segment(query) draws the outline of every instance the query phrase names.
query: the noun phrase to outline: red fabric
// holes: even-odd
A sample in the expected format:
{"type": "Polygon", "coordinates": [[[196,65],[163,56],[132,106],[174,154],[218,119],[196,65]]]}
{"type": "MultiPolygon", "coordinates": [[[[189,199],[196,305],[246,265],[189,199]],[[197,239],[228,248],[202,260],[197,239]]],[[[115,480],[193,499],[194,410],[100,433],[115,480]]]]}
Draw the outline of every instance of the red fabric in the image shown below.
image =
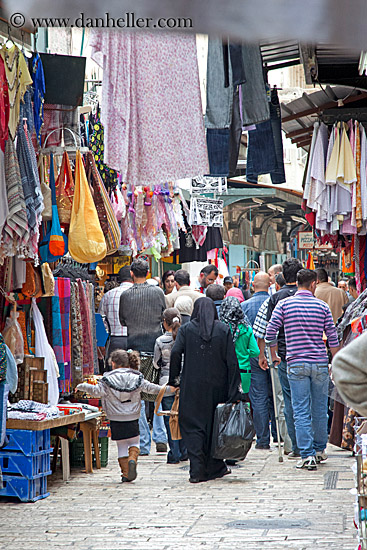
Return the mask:
{"type": "Polygon", "coordinates": [[[10,109],[8,88],[8,84],[6,76],[4,61],[0,55],[0,146],[3,152],[5,152],[5,143],[8,138],[8,126],[10,109]]]}

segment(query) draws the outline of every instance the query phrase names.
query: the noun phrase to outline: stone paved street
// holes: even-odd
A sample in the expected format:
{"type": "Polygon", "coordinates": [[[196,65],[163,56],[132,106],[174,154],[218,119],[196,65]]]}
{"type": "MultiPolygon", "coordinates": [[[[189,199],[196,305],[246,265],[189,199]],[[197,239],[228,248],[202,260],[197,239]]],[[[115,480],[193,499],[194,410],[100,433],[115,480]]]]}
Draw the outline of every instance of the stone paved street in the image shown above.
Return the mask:
{"type": "Polygon", "coordinates": [[[242,549],[303,550],[319,549],[351,550],[356,548],[355,529],[353,525],[353,497],[349,491],[353,484],[351,455],[334,447],[329,447],[329,459],[316,472],[296,471],[294,461],[285,460],[283,464],[278,464],[276,447],[273,452],[251,450],[245,462],[233,470],[233,474],[221,480],[195,485],[188,484],[188,465],[167,465],[163,454],[140,458],[136,483],[121,484],[114,443],[110,443],[110,458],[108,467],[89,475],[73,470],[71,481],[63,483],[59,474],[50,480],[50,497],[32,504],[0,502],[0,549],[48,550],[74,548],[80,550],[192,550],[199,548],[226,550],[242,549]]]}

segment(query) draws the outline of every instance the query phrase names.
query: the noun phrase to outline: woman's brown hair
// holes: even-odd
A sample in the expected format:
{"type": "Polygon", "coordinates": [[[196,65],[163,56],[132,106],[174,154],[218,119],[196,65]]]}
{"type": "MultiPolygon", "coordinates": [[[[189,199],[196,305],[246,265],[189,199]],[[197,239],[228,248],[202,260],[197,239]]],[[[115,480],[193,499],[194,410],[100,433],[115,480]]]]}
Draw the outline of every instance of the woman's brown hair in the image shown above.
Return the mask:
{"type": "Polygon", "coordinates": [[[181,325],[181,316],[177,308],[167,308],[163,313],[163,322],[164,320],[170,329],[172,326],[172,334],[173,340],[175,340],[177,336],[178,331],[181,325]]]}

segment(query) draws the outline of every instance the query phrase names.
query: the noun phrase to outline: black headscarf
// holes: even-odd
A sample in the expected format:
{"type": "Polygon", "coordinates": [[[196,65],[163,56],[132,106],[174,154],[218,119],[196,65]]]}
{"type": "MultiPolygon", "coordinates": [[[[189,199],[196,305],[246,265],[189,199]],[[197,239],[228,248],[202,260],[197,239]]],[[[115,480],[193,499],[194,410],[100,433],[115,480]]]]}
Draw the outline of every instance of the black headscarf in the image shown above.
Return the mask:
{"type": "Polygon", "coordinates": [[[242,325],[248,326],[249,322],[242,309],[239,300],[235,297],[231,296],[224,299],[220,307],[219,316],[220,321],[228,325],[230,328],[234,342],[236,341],[240,333],[239,325],[244,324],[242,325]]]}
{"type": "Polygon", "coordinates": [[[199,325],[199,332],[200,336],[204,341],[209,342],[211,339],[215,320],[218,320],[217,310],[215,304],[210,298],[202,297],[195,301],[194,308],[191,317],[191,321],[197,321],[199,325]]]}

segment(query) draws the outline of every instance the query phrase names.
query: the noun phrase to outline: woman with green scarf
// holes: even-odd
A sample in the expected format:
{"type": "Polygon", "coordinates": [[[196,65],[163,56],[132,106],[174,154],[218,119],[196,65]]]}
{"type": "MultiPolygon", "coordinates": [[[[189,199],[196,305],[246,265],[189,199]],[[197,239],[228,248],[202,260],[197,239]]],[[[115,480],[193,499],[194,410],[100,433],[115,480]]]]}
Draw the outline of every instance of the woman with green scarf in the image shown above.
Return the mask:
{"type": "Polygon", "coordinates": [[[260,352],[250,324],[241,307],[239,300],[232,296],[224,299],[220,307],[219,314],[220,321],[229,326],[233,339],[238,360],[241,375],[242,389],[244,393],[248,393],[251,381],[251,374],[250,357],[258,357],[260,352]]]}

